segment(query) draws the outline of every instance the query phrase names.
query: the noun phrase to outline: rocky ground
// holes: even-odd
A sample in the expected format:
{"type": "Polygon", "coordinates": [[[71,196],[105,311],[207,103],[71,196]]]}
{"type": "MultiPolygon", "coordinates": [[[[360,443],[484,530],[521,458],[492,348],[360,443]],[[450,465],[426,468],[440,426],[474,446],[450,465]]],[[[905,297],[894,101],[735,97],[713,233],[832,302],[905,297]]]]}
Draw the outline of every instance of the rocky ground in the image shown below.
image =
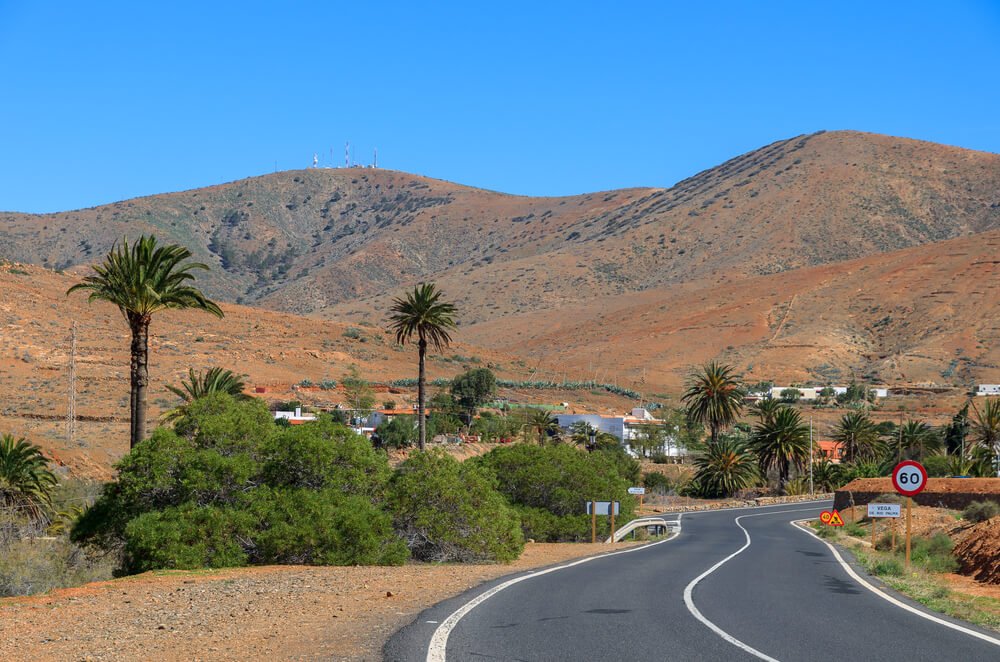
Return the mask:
{"type": "Polygon", "coordinates": [[[607,545],[529,543],[520,559],[509,565],[438,565],[412,564],[399,567],[319,567],[285,566],[194,572],[151,573],[57,591],[49,595],[0,600],[0,660],[244,660],[248,659],[327,660],[379,660],[382,646],[392,633],[412,620],[423,609],[485,581],[519,571],[610,551],[607,545]]]}

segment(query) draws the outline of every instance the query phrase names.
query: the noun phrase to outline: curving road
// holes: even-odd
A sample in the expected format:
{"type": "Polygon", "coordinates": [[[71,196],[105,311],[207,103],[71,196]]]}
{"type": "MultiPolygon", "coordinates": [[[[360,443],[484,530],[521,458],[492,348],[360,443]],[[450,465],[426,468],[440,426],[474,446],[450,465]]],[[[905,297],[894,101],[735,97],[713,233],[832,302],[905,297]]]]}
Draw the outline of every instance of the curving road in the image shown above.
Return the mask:
{"type": "Polygon", "coordinates": [[[383,652],[387,661],[584,660],[732,660],[831,661],[1000,660],[1000,636],[972,626],[927,612],[909,601],[890,602],[858,581],[827,544],[790,524],[792,520],[815,517],[829,502],[697,513],[668,517],[682,521],[681,535],[667,541],[495,582],[430,608],[390,640],[383,652]]]}

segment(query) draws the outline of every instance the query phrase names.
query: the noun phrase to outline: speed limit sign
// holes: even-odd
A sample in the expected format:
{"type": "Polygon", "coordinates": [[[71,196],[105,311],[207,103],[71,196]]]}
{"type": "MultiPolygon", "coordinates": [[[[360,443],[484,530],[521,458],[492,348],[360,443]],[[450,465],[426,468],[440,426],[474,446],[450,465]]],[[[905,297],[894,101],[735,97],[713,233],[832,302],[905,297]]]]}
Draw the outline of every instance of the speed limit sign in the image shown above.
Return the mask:
{"type": "Polygon", "coordinates": [[[899,463],[893,470],[892,475],[892,482],[894,487],[897,492],[903,495],[912,497],[922,491],[926,486],[928,477],[926,471],[922,465],[915,461],[907,460],[899,463]]]}

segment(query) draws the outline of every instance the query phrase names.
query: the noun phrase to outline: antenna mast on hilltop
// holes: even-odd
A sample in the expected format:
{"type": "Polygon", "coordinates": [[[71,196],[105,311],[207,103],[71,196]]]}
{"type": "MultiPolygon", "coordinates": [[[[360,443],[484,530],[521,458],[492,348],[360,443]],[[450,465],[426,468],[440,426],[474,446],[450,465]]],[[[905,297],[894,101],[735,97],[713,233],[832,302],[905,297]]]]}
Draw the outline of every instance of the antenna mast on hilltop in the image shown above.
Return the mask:
{"type": "Polygon", "coordinates": [[[71,347],[69,365],[69,387],[67,413],[67,434],[71,445],[75,443],[76,431],[76,362],[77,340],[77,325],[74,321],[71,328],[71,347]]]}
{"type": "Polygon", "coordinates": [[[377,158],[377,146],[374,150],[373,164],[373,168],[377,168],[378,167],[377,158]]]}
{"type": "Polygon", "coordinates": [[[345,143],[345,168],[349,168],[350,166],[349,147],[349,141],[345,143]]]}

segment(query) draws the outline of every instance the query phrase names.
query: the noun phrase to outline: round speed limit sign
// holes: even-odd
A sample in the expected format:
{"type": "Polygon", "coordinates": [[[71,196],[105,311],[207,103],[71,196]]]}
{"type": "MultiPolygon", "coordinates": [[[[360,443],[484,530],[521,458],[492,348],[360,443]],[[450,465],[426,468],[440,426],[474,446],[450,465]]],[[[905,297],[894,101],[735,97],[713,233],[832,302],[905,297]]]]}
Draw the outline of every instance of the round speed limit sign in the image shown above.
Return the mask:
{"type": "Polygon", "coordinates": [[[927,473],[923,466],[919,463],[911,460],[907,460],[899,463],[893,470],[892,475],[892,482],[895,489],[898,493],[907,496],[914,496],[923,490],[926,486],[928,478],[927,473]]]}

